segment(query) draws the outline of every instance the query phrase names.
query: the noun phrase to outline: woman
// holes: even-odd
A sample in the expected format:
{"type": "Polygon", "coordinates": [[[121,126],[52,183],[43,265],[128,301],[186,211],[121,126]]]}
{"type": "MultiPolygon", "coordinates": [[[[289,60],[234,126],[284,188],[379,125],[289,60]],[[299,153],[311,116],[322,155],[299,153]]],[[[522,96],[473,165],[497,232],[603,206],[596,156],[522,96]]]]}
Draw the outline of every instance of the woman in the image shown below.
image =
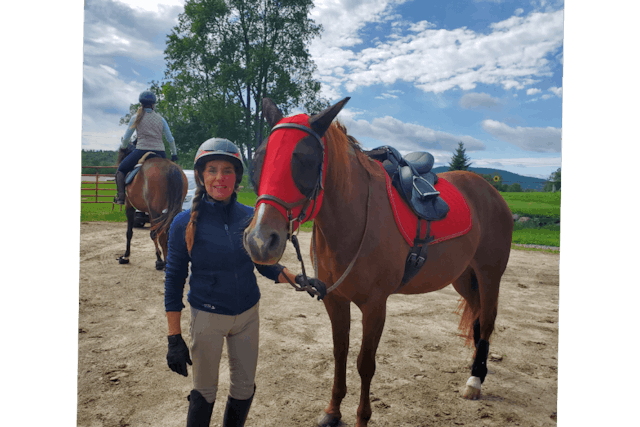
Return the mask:
{"type": "Polygon", "coordinates": [[[172,155],[171,160],[175,162],[178,158],[175,143],[166,120],[159,114],[153,111],[156,101],[156,97],[154,93],[148,90],[142,92],[139,96],[139,101],[141,105],[130,121],[130,124],[125,133],[122,139],[122,148],[126,148],[135,129],[137,132],[137,142],[136,149],[121,162],[117,170],[115,177],[117,193],[113,203],[124,204],[125,194],[125,180],[126,174],[132,170],[145,153],[151,151],[166,159],[165,149],[162,137],[164,135],[169,143],[172,155]]]}
{"type": "MultiPolygon", "coordinates": [[[[255,392],[255,376],[257,364],[259,319],[258,312],[260,293],[254,272],[254,264],[242,246],[242,235],[252,216],[254,208],[238,203],[236,194],[244,169],[238,148],[227,139],[213,138],[204,142],[197,151],[194,164],[197,187],[192,208],[177,215],[170,228],[165,284],[165,304],[169,328],[167,361],[170,369],[187,377],[187,363],[192,364],[187,346],[181,336],[180,322],[184,284],[188,274],[188,264],[191,263],[190,289],[188,295],[191,311],[190,333],[194,388],[190,393],[187,427],[209,426],[217,391],[219,363],[225,336],[229,355],[231,385],[224,415],[223,427],[243,427],[255,392]]],[[[270,266],[255,265],[262,275],[278,283],[301,281],[280,264],[270,266]]]]}

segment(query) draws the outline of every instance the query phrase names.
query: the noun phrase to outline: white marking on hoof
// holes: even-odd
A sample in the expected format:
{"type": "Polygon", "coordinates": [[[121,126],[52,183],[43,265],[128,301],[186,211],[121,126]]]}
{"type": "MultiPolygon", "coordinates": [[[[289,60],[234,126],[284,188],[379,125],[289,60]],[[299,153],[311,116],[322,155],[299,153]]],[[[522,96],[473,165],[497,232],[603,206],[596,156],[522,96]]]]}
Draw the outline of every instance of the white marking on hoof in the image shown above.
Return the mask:
{"type": "Polygon", "coordinates": [[[473,400],[477,400],[480,396],[481,392],[481,387],[482,383],[479,377],[471,376],[466,384],[465,390],[463,395],[465,399],[473,400]]]}

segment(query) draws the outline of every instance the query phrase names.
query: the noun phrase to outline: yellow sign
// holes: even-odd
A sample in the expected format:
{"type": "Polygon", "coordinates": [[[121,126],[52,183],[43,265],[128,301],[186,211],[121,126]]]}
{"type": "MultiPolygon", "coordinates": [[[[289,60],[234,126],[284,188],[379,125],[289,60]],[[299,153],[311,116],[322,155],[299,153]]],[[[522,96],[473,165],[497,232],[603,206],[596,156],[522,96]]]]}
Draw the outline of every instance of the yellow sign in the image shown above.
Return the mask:
{"type": "Polygon", "coordinates": [[[500,181],[500,177],[499,175],[495,175],[493,178],[494,182],[498,182],[500,181]]]}

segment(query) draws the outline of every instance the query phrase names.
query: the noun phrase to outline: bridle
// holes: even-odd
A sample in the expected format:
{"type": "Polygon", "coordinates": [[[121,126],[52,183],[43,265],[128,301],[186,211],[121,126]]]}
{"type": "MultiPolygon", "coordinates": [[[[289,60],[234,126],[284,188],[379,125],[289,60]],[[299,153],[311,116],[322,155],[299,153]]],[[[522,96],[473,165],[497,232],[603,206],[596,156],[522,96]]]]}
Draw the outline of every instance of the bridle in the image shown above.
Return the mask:
{"type": "MultiPolygon", "coordinates": [[[[368,228],[372,188],[370,183],[368,190],[367,205],[365,227],[360,245],[354,257],[347,268],[339,279],[327,290],[326,285],[316,278],[317,281],[321,283],[320,289],[317,289],[310,284],[305,269],[298,240],[294,230],[294,224],[297,220],[300,225],[312,218],[315,211],[318,197],[324,189],[323,182],[323,174],[325,147],[321,137],[309,127],[294,123],[284,123],[273,126],[271,133],[277,129],[290,128],[301,130],[314,137],[319,143],[322,150],[322,159],[320,165],[320,172],[317,180],[311,195],[293,203],[288,203],[277,197],[272,195],[264,194],[258,197],[256,201],[256,206],[262,200],[267,200],[276,203],[285,209],[289,226],[288,238],[296,249],[297,257],[301,264],[302,270],[302,285],[291,282],[288,277],[284,275],[288,282],[298,291],[306,291],[313,296],[317,296],[319,300],[323,299],[325,295],[339,286],[345,279],[353,267],[358,258],[363,245],[368,228]],[[297,218],[293,218],[293,209],[303,204],[303,208],[297,218]],[[312,205],[311,213],[307,219],[307,208],[312,205]]],[[[312,236],[313,267],[317,271],[318,266],[317,256],[315,248],[315,225],[312,236]]]]}

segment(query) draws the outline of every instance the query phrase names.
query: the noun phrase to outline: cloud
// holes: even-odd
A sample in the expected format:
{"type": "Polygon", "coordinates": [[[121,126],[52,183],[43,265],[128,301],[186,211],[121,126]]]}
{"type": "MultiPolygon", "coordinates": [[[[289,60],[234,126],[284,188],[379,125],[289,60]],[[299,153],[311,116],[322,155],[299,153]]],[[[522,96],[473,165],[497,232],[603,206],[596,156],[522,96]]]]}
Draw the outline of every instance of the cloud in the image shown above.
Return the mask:
{"type": "Polygon", "coordinates": [[[489,94],[485,93],[470,93],[463,95],[459,102],[460,106],[465,109],[488,109],[493,110],[498,109],[501,105],[501,101],[495,98],[492,98],[489,94]]]}
{"type": "Polygon", "coordinates": [[[422,151],[442,151],[450,158],[452,153],[457,147],[460,140],[464,143],[465,149],[469,152],[485,150],[487,146],[481,141],[468,135],[455,135],[445,132],[437,131],[420,125],[403,122],[393,117],[388,116],[375,118],[371,121],[355,118],[359,114],[347,109],[340,112],[339,119],[347,128],[349,132],[357,138],[365,137],[380,141],[380,145],[392,145],[401,152],[422,151]]]}
{"type": "Polygon", "coordinates": [[[535,88],[529,88],[531,89],[527,89],[526,94],[529,95],[533,95],[537,94],[541,92],[541,89],[535,88]]]}
{"type": "Polygon", "coordinates": [[[511,127],[503,123],[492,120],[484,120],[482,123],[482,128],[496,138],[514,145],[526,151],[539,152],[546,152],[550,153],[561,152],[561,129],[550,127],[543,128],[521,127],[511,127]]]}
{"type": "Polygon", "coordinates": [[[379,99],[388,99],[392,98],[395,99],[399,97],[399,95],[405,94],[404,93],[404,92],[400,90],[389,90],[379,95],[374,98],[379,99]]]}
{"type": "Polygon", "coordinates": [[[325,29],[321,39],[313,41],[310,49],[318,68],[318,77],[326,85],[339,92],[343,89],[350,92],[376,84],[392,84],[398,81],[405,81],[426,92],[440,93],[456,88],[472,91],[478,84],[500,85],[505,89],[523,89],[552,74],[552,67],[563,42],[563,10],[531,13],[527,16],[513,16],[506,20],[491,24],[489,34],[471,31],[465,27],[450,30],[440,29],[425,21],[411,25],[405,35],[390,37],[372,47],[357,49],[363,42],[359,34],[367,23],[382,22],[400,2],[373,0],[365,5],[355,1],[346,2],[338,11],[329,7],[334,4],[329,0],[319,0],[312,12],[315,20],[323,25],[325,29]],[[340,75],[333,71],[338,66],[344,71],[340,75]]]}
{"type": "Polygon", "coordinates": [[[562,98],[563,92],[562,87],[558,88],[559,87],[552,87],[548,89],[551,92],[555,95],[561,98],[562,98]]]}

